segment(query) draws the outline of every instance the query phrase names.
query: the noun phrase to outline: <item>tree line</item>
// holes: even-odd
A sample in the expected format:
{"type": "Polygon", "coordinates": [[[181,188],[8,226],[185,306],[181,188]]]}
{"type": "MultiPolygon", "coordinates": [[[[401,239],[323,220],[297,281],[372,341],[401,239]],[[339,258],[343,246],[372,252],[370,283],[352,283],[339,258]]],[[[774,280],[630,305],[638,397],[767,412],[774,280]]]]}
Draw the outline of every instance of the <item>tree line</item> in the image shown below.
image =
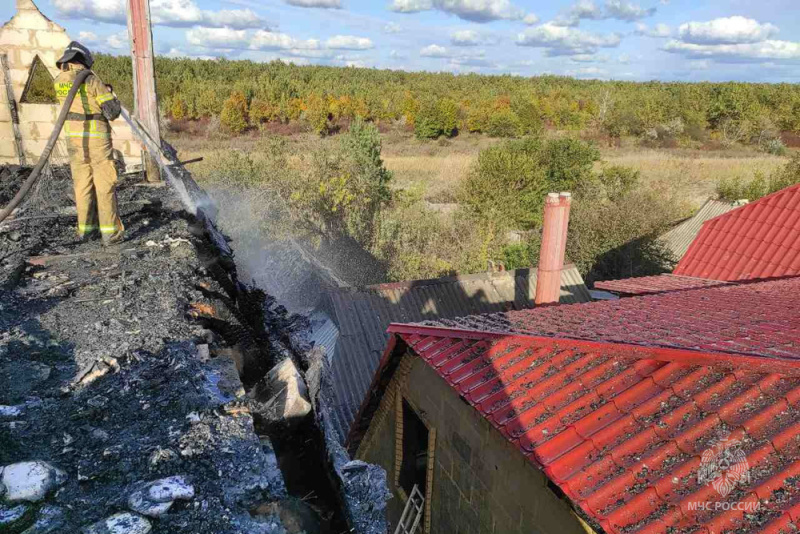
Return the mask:
{"type": "MultiPolygon", "coordinates": [[[[553,76],[522,77],[518,76],[414,72],[321,66],[298,66],[277,61],[267,62],[158,58],[155,65],[162,116],[179,120],[219,118],[226,129],[235,134],[273,122],[289,123],[300,121],[319,134],[326,134],[339,124],[358,118],[371,122],[404,124],[422,138],[453,136],[464,130],[500,137],[519,137],[534,134],[545,128],[578,131],[592,129],[611,140],[625,136],[638,136],[645,142],[668,146],[682,139],[701,142],[710,138],[723,144],[756,143],[770,151],[779,150],[780,132],[800,132],[800,84],[636,82],[584,80],[553,76]]],[[[125,56],[98,55],[95,70],[114,87],[125,103],[132,104],[131,61],[125,56]]]]}

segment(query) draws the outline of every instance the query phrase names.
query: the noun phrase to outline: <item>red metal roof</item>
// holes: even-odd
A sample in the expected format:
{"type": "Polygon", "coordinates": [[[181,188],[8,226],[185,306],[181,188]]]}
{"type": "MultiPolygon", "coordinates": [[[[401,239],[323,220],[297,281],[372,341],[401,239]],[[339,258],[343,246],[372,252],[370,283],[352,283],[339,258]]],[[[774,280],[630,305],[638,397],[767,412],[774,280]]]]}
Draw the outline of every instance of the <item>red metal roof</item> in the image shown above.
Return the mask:
{"type": "Polygon", "coordinates": [[[425,324],[485,332],[521,333],[565,339],[579,339],[632,344],[655,347],[666,347],[778,357],[800,358],[800,277],[763,282],[748,282],[709,288],[581,304],[537,308],[532,310],[479,315],[429,322],[425,324]]]}
{"type": "Polygon", "coordinates": [[[392,337],[350,438],[350,451],[357,447],[378,400],[407,346],[433,368],[464,399],[537,466],[593,521],[609,533],[795,533],[800,520],[800,327],[800,277],[766,282],[730,284],[711,288],[600,302],[483,315],[420,325],[390,325],[392,337]],[[745,465],[750,476],[724,496],[700,475],[713,473],[721,450],[736,460],[728,475],[745,465]],[[710,503],[711,509],[698,509],[691,503],[710,503]]]}
{"type": "Polygon", "coordinates": [[[702,288],[718,286],[727,282],[669,274],[649,276],[598,282],[594,284],[595,288],[625,295],[641,295],[702,288]]]}
{"type": "MultiPolygon", "coordinates": [[[[800,521],[800,377],[756,365],[747,357],[544,338],[523,335],[469,332],[411,325],[389,327],[527,458],[542,469],[586,515],[609,533],[696,533],[717,534],[739,532],[790,533],[800,521]],[[725,497],[699,475],[702,469],[714,476],[715,451],[729,451],[737,461],[726,474],[738,473],[745,464],[750,476],[725,497]],[[695,503],[713,503],[710,510],[698,510],[695,503]]],[[[800,363],[785,362],[797,371],[800,363]]]]}
{"type": "Polygon", "coordinates": [[[675,269],[674,274],[709,279],[731,281],[773,278],[800,274],[800,183],[705,222],[701,231],[675,269]]]}

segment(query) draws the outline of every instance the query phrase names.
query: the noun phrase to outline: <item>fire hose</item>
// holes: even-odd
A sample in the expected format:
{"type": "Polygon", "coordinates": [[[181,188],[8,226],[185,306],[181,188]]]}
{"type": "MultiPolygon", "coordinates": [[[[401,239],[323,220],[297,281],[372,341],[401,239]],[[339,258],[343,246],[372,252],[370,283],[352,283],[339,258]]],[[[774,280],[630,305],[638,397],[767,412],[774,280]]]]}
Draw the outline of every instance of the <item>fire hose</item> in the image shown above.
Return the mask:
{"type": "Polygon", "coordinates": [[[75,98],[81,87],[87,78],[92,74],[92,70],[86,69],[78,73],[66,98],[53,130],[47,144],[36,165],[29,176],[13,199],[0,212],[0,222],[2,222],[16,209],[33,187],[38,180],[44,168],[57,141],[75,98]]]}

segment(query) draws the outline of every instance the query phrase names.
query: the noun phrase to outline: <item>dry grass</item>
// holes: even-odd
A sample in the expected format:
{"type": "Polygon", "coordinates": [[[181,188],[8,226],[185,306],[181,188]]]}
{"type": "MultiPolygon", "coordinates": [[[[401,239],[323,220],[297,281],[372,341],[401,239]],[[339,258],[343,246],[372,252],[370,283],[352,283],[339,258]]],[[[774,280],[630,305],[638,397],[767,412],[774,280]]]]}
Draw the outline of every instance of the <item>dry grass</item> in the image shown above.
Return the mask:
{"type": "Polygon", "coordinates": [[[722,180],[740,176],[750,180],[757,171],[769,175],[789,160],[760,153],[724,152],[710,154],[709,152],[692,151],[650,150],[643,149],[629,152],[604,152],[604,159],[608,164],[627,166],[639,170],[645,183],[658,182],[676,182],[682,187],[688,201],[697,206],[710,197],[714,196],[717,183],[722,180]]]}
{"type": "MultiPolygon", "coordinates": [[[[644,184],[651,184],[656,189],[669,185],[680,188],[686,202],[696,207],[715,194],[715,187],[719,181],[739,176],[750,180],[757,171],[769,175],[788,160],[745,149],[714,152],[683,149],[647,149],[631,147],[622,149],[603,149],[603,159],[607,164],[628,166],[640,170],[644,184]]],[[[454,139],[445,141],[418,141],[409,132],[393,131],[383,135],[383,155],[387,168],[394,172],[395,188],[423,187],[425,192],[424,197],[430,204],[447,206],[454,202],[457,185],[465,176],[480,150],[500,141],[483,136],[464,134],[454,139]]],[[[209,140],[204,137],[190,137],[181,135],[169,140],[178,148],[182,160],[202,156],[211,158],[214,152],[255,147],[259,140],[258,135],[209,140]]],[[[310,134],[287,137],[291,153],[298,154],[308,153],[320,145],[338,142],[337,137],[322,139],[310,134]]],[[[204,164],[198,164],[194,169],[200,170],[204,164]]]]}

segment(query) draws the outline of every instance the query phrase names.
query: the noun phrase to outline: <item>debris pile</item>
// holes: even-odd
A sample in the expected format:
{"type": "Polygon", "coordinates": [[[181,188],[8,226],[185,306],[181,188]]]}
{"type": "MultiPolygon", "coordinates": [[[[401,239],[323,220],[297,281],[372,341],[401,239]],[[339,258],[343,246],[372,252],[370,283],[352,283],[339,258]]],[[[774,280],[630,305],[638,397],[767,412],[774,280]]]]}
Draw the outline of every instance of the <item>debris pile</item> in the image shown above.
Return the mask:
{"type": "MultiPolygon", "coordinates": [[[[212,205],[184,170],[177,173],[194,205],[186,207],[170,187],[154,187],[129,177],[118,188],[127,241],[113,249],[103,249],[98,241],[80,242],[74,236],[75,215],[65,205],[48,213],[26,206],[0,226],[0,508],[0,534],[79,532],[91,534],[188,533],[308,534],[350,532],[369,534],[385,532],[386,474],[379,467],[351,461],[328,428],[325,417],[334,399],[325,375],[324,358],[307,342],[308,320],[291,314],[261,290],[240,284],[229,243],[206,215],[212,205]]],[[[0,167],[0,198],[22,179],[26,169],[0,167]]],[[[70,181],[51,177],[49,196],[69,197],[70,181]]]]}
{"type": "MultiPolygon", "coordinates": [[[[269,438],[257,436],[249,410],[236,409],[245,392],[233,361],[214,355],[256,335],[248,324],[236,319],[239,302],[248,298],[237,286],[232,264],[209,239],[202,223],[184,212],[168,188],[149,188],[128,180],[120,187],[120,204],[129,239],[115,250],[103,249],[97,241],[80,243],[74,238],[74,220],[60,215],[32,218],[23,212],[0,226],[0,520],[0,532],[33,534],[72,532],[128,534],[145,533],[284,533],[278,515],[255,516],[250,513],[261,505],[289,497],[269,438]],[[217,311],[214,328],[192,317],[197,309],[217,311]]],[[[270,358],[266,347],[259,356],[263,361],[270,358]]],[[[3,169],[0,176],[18,175],[3,169]]]]}

